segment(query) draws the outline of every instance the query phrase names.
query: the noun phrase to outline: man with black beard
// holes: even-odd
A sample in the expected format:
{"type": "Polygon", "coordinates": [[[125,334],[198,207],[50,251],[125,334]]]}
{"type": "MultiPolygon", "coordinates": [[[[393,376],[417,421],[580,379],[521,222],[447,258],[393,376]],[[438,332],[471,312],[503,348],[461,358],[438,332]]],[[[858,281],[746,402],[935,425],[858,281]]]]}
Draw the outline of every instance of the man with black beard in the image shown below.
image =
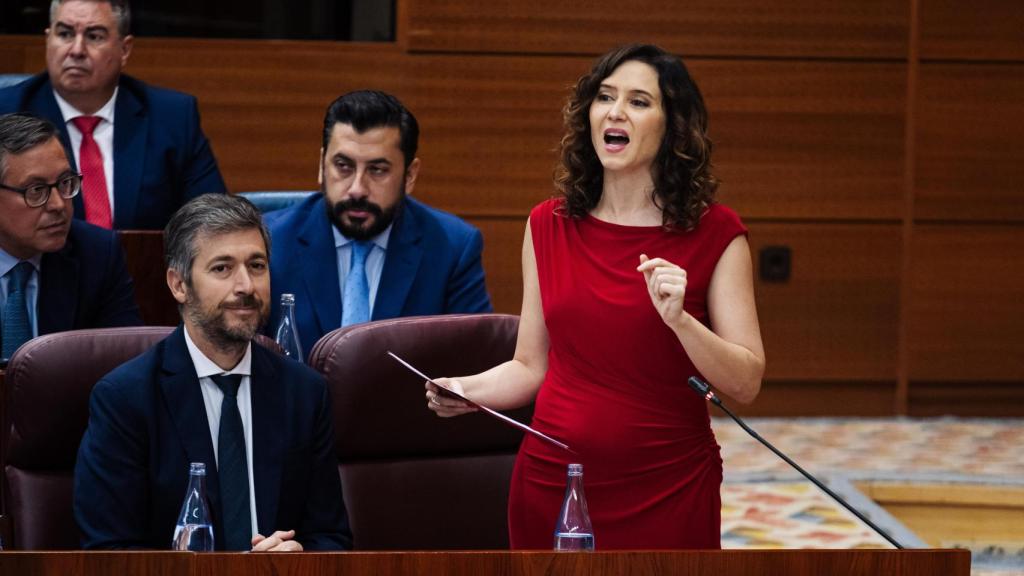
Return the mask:
{"type": "Polygon", "coordinates": [[[241,196],[204,195],[184,205],[171,219],[164,232],[167,283],[180,308],[183,324],[150,350],[106,375],[92,390],[89,424],[79,449],[74,486],[75,517],[86,549],[137,548],[170,549],[193,463],[205,463],[207,493],[217,550],[289,551],[350,549],[352,540],[337,470],[331,405],[325,381],[315,371],[252,342],[268,317],[270,286],[267,233],[257,209],[241,196]]]}
{"type": "Polygon", "coordinates": [[[490,312],[492,308],[485,284],[481,257],[483,240],[479,230],[451,214],[432,208],[411,197],[422,162],[416,156],[419,129],[416,119],[394,96],[378,91],[356,91],[341,96],[327,108],[323,130],[319,177],[320,193],[295,206],[267,215],[267,221],[273,241],[271,318],[278,318],[280,293],[295,293],[297,330],[304,350],[308,352],[319,338],[340,326],[402,316],[490,312]]]}

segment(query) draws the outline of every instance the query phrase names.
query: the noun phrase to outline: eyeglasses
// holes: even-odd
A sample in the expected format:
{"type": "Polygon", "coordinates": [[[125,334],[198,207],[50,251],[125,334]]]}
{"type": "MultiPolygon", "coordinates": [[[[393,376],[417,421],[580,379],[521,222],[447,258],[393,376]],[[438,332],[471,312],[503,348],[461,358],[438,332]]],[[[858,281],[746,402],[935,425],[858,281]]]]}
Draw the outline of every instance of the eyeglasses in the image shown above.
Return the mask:
{"type": "Polygon", "coordinates": [[[81,191],[82,175],[73,173],[61,177],[55,182],[47,184],[43,183],[36,184],[23,188],[18,188],[0,184],[0,188],[20,193],[29,207],[39,207],[45,205],[50,198],[51,190],[55,188],[60,196],[65,199],[72,199],[81,191]]]}

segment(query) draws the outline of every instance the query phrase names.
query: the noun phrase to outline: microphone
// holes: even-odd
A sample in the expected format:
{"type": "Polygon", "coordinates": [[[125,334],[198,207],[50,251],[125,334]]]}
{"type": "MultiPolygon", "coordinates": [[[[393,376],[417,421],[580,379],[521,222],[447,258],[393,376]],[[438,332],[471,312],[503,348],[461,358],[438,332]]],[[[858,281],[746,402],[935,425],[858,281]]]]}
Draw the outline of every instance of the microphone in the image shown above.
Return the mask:
{"type": "Polygon", "coordinates": [[[692,389],[707,400],[720,408],[751,436],[799,472],[806,478],[875,531],[898,549],[905,549],[902,545],[847,502],[766,440],[760,436],[741,419],[728,409],[716,395],[709,384],[694,376],[688,379],[688,383],[692,389]]]}

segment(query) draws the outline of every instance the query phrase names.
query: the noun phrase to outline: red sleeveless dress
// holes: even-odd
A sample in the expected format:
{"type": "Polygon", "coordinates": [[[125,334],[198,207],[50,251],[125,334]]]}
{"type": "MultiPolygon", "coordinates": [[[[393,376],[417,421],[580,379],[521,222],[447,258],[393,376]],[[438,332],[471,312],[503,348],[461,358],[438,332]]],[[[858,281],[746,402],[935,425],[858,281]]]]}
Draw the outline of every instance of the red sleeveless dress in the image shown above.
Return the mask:
{"type": "Polygon", "coordinates": [[[684,308],[697,320],[708,325],[707,293],[712,272],[729,242],[747,231],[734,211],[717,204],[710,207],[693,231],[669,233],[662,228],[623,226],[588,217],[578,220],[554,213],[561,200],[549,200],[532,209],[530,219],[544,318],[550,339],[548,372],[536,398],[533,427],[568,444],[577,454],[571,454],[529,435],[524,438],[514,467],[509,500],[510,541],[512,549],[552,549],[555,523],[565,491],[567,463],[578,462],[584,464],[584,488],[594,529],[596,549],[720,549],[720,491],[723,461],[711,428],[706,401],[687,386],[687,378],[698,373],[677,338],[663,322],[649,298],[642,273],[636,271],[641,253],[671,261],[688,271],[684,308]]]}

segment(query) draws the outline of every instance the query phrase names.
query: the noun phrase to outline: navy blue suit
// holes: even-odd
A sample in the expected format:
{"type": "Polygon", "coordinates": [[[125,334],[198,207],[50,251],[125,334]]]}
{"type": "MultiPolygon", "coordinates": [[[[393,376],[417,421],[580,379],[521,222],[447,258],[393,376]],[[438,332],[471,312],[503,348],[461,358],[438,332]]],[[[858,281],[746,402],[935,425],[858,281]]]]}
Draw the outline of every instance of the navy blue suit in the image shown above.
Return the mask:
{"type": "MultiPolygon", "coordinates": [[[[394,222],[372,313],[372,320],[421,315],[492,312],[492,306],[486,289],[481,257],[483,241],[479,230],[453,215],[428,206],[408,195],[404,201],[394,222]]],[[[321,337],[340,326],[342,307],[335,241],[322,194],[315,194],[296,206],[268,214],[266,219],[272,239],[271,261],[272,312],[270,326],[274,325],[279,317],[279,299],[282,292],[296,295],[296,321],[301,342],[307,354],[321,337]]]]}
{"type": "Polygon", "coordinates": [[[135,301],[132,280],[126,268],[122,247],[116,233],[73,219],[67,241],[62,249],[42,256],[40,287],[37,304],[37,322],[39,335],[78,329],[141,325],[142,321],[135,301]]]}
{"type": "MultiPolygon", "coordinates": [[[[196,99],[191,95],[151,86],[126,75],[121,75],[114,116],[114,229],[162,229],[175,211],[187,201],[203,193],[225,193],[226,188],[207,139],[201,129],[196,99]]],[[[48,119],[57,126],[70,162],[75,164],[65,121],[57,104],[48,75],[43,73],[16,85],[0,90],[0,114],[14,112],[31,112],[48,119]]],[[[74,201],[76,218],[84,218],[84,205],[80,194],[74,201]]]]}
{"type": "MultiPolygon", "coordinates": [[[[74,478],[74,510],[84,549],[169,548],[188,482],[190,462],[206,462],[208,502],[214,522],[214,537],[219,551],[224,540],[219,514],[221,497],[211,437],[199,381],[186,345],[182,325],[171,335],[140,356],[115,369],[98,382],[91,394],[89,424],[79,449],[74,478]]],[[[325,382],[315,371],[252,343],[252,403],[253,469],[259,533],[268,536],[277,530],[296,529],[296,539],[308,550],[350,550],[352,539],[342,495],[335,453],[331,403],[325,382]]]]}

